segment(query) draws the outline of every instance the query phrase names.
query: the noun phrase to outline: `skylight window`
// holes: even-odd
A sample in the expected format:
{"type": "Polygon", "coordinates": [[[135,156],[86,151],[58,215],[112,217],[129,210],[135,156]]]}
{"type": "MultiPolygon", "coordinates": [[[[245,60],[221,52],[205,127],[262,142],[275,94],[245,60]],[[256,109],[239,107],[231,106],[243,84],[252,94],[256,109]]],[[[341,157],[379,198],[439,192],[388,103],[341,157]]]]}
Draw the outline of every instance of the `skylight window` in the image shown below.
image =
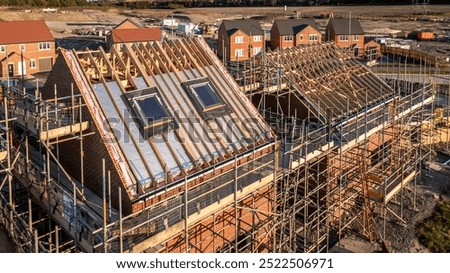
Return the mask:
{"type": "Polygon", "coordinates": [[[199,100],[199,101],[205,109],[206,108],[221,104],[221,102],[212,88],[209,83],[200,83],[202,84],[191,85],[190,88],[194,94],[199,100]]]}
{"type": "Polygon", "coordinates": [[[225,114],[228,110],[222,98],[207,77],[183,83],[182,84],[187,94],[196,108],[200,114],[207,118],[215,116],[219,116],[225,114]]]}
{"type": "Polygon", "coordinates": [[[140,124],[145,138],[149,137],[156,134],[159,134],[165,131],[175,128],[175,123],[173,118],[170,114],[167,107],[162,100],[158,91],[155,87],[154,88],[139,90],[124,93],[134,113],[134,118],[138,120],[140,124]]]}
{"type": "Polygon", "coordinates": [[[165,118],[169,118],[163,107],[157,95],[148,95],[150,96],[146,96],[134,98],[134,100],[137,105],[141,111],[143,115],[144,116],[140,117],[146,119],[148,123],[155,122],[161,120],[165,118]]]}

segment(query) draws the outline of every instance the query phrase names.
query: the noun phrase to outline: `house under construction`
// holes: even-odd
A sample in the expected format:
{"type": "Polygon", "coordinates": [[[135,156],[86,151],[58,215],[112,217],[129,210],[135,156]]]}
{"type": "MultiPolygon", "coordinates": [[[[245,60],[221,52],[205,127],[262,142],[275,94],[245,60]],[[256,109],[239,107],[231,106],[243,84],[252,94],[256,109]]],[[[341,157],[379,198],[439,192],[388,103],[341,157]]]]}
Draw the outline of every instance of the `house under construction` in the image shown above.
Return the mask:
{"type": "Polygon", "coordinates": [[[22,252],[320,252],[327,251],[347,229],[357,230],[371,240],[384,238],[383,222],[374,221],[375,217],[387,218],[389,214],[403,221],[403,207],[415,206],[415,182],[421,171],[421,162],[430,152],[434,129],[433,104],[435,96],[432,85],[400,82],[393,88],[332,44],[319,44],[260,54],[241,75],[245,87],[240,87],[204,41],[200,38],[127,45],[118,50],[70,51],[62,50],[43,90],[38,89],[32,94],[11,87],[3,91],[1,127],[2,137],[0,219],[22,252]]]}

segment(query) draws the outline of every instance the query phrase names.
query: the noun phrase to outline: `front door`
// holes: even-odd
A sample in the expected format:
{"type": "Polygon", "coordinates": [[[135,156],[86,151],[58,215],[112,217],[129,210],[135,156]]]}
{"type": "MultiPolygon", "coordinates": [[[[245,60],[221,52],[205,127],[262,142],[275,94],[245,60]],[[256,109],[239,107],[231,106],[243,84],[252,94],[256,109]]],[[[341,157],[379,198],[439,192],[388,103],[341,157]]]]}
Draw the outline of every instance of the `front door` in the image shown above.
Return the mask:
{"type": "Polygon", "coordinates": [[[355,46],[354,49],[354,55],[356,58],[359,54],[359,46],[355,46]]]}
{"type": "Polygon", "coordinates": [[[14,75],[14,64],[8,64],[8,75],[11,77],[15,76],[14,75]]]}

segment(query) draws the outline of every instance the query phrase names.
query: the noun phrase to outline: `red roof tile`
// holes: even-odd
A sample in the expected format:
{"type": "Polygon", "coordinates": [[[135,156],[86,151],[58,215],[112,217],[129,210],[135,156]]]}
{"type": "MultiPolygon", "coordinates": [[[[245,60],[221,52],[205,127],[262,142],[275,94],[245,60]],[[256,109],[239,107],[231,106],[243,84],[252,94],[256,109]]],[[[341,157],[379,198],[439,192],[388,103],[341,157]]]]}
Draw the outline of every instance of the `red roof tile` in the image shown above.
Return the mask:
{"type": "Polygon", "coordinates": [[[0,44],[6,44],[27,43],[36,42],[53,41],[54,39],[45,21],[41,20],[42,21],[0,21],[0,44]]]}
{"type": "Polygon", "coordinates": [[[158,28],[145,28],[143,29],[113,29],[112,32],[112,38],[114,43],[120,43],[137,42],[150,41],[161,40],[161,35],[162,37],[161,30],[158,28]]]}

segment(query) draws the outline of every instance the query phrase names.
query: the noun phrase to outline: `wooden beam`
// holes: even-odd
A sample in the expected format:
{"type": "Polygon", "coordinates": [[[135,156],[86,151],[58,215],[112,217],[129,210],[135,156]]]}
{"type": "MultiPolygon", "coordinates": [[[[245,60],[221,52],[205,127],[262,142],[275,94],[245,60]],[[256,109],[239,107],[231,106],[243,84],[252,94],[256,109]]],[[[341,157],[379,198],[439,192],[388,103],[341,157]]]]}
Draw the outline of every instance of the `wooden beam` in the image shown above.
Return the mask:
{"type": "Polygon", "coordinates": [[[84,121],[84,122],[71,125],[64,126],[53,129],[52,129],[45,131],[40,131],[39,137],[41,141],[45,142],[48,139],[54,139],[60,137],[66,136],[72,134],[79,133],[80,131],[84,131],[89,128],[89,121],[84,121]]]}

